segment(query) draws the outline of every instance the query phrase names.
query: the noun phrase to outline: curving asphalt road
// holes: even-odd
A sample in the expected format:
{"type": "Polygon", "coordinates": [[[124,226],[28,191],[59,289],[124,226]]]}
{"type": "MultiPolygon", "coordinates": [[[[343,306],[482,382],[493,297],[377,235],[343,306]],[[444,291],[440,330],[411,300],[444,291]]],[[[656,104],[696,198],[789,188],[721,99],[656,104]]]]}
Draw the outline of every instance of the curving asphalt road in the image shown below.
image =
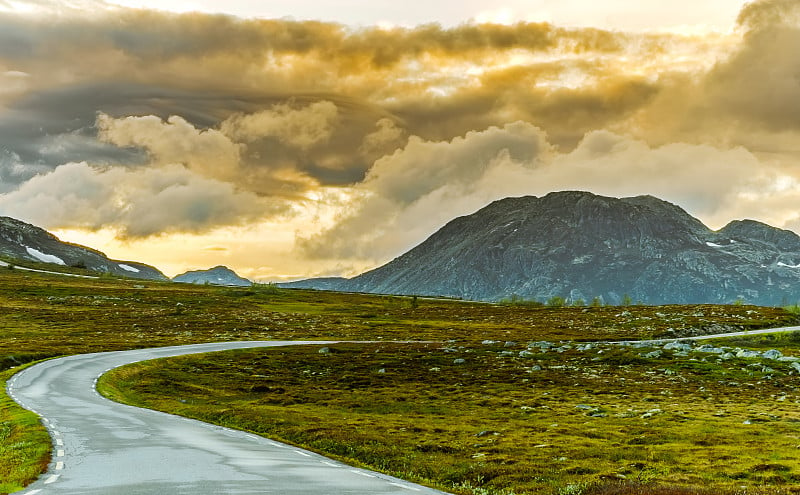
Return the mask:
{"type": "MultiPolygon", "coordinates": [[[[437,491],[374,472],[350,467],[310,452],[253,435],[163,413],[115,403],[100,396],[95,389],[96,379],[112,368],[139,361],[187,354],[244,348],[331,343],[315,341],[256,341],[203,344],[70,356],[40,363],[17,374],[7,384],[7,392],[19,404],[41,416],[54,441],[53,460],[47,473],[20,494],[25,495],[73,494],[90,495],[221,495],[225,494],[356,495],[443,494],[437,491]]],[[[784,327],[659,341],[694,340],[745,335],[800,331],[800,327],[784,327]]]]}
{"type": "Polygon", "coordinates": [[[14,400],[42,417],[54,441],[53,460],[47,473],[21,493],[27,495],[71,494],[90,495],[221,495],[225,494],[340,495],[358,494],[364,495],[437,494],[444,493],[381,474],[348,466],[310,452],[253,435],[163,413],[119,404],[101,397],[95,390],[96,379],[112,368],[138,361],[187,354],[244,348],[325,343],[321,342],[271,342],[216,343],[70,356],[40,363],[19,373],[8,382],[7,389],[14,400]]]}

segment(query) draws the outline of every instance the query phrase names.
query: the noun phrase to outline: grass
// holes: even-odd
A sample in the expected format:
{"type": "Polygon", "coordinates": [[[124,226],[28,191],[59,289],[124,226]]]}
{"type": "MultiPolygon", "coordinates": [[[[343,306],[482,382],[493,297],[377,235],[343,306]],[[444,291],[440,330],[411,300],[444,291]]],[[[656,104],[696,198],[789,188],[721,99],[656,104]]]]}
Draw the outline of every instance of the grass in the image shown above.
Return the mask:
{"type": "MultiPolygon", "coordinates": [[[[698,306],[554,308],[523,305],[507,306],[432,299],[332,293],[281,289],[269,285],[240,288],[224,288],[110,278],[80,279],[0,268],[0,370],[8,375],[27,363],[60,355],[217,341],[288,339],[317,340],[411,340],[442,341],[459,351],[434,358],[444,361],[471,348],[480,356],[488,340],[502,347],[505,342],[618,340],[690,335],[728,330],[797,324],[798,317],[785,309],[744,306],[698,306]]],[[[354,445],[337,443],[326,447],[316,440],[315,448],[416,479],[457,484],[464,493],[479,493],[502,486],[489,471],[476,470],[472,459],[448,468],[450,475],[416,472],[410,464],[382,465],[385,447],[378,447],[379,437],[364,440],[379,453],[361,459],[350,452],[354,445]]],[[[31,473],[48,465],[50,441],[29,428],[37,422],[29,417],[5,408],[0,423],[7,425],[12,444],[31,447],[24,463],[3,455],[0,483],[7,491],[31,479],[31,473]]],[[[402,408],[398,415],[419,415],[441,425],[425,433],[425,443],[412,456],[448,456],[432,438],[449,431],[446,419],[454,407],[432,402],[417,411],[417,400],[398,401],[402,408]]],[[[331,397],[307,405],[289,393],[274,405],[276,413],[281,409],[288,425],[294,413],[299,418],[327,418],[349,424],[350,412],[324,408],[324,402],[336,403],[331,397]]],[[[351,388],[361,390],[361,400],[370,404],[366,397],[391,391],[369,389],[387,375],[357,369],[340,378],[351,388]]],[[[443,366],[427,364],[423,355],[411,353],[403,362],[406,368],[427,377],[428,369],[443,366]]],[[[465,376],[444,374],[451,383],[441,383],[443,401],[467,382],[465,376]]],[[[309,441],[307,423],[293,425],[297,438],[280,431],[280,436],[299,443],[309,441]]],[[[515,392],[503,374],[496,383],[484,383],[487,390],[515,392]]],[[[607,356],[619,361],[612,366],[636,366],[636,356],[607,356]]],[[[386,344],[391,351],[400,359],[403,349],[386,344]]],[[[265,418],[251,417],[253,424],[271,424],[265,418]]],[[[543,363],[557,359],[554,352],[540,358],[543,363]]],[[[479,420],[485,408],[477,407],[471,410],[479,420]]],[[[233,412],[217,412],[217,418],[232,416],[233,412]]],[[[426,382],[418,382],[416,387],[425,391],[426,382]]],[[[483,460],[484,465],[496,470],[493,463],[483,460]]],[[[503,365],[498,373],[512,372],[503,365]]],[[[301,376],[310,383],[315,375],[301,376]]],[[[328,362],[342,357],[335,353],[328,362]]],[[[258,376],[249,380],[258,386],[258,376]]],[[[412,351],[426,353],[434,348],[412,351]]]]}
{"type": "Polygon", "coordinates": [[[741,359],[723,361],[694,353],[684,357],[665,350],[658,359],[642,358],[650,349],[607,347],[519,354],[527,347],[498,344],[447,345],[338,344],[321,354],[318,347],[234,351],[137,363],[111,372],[102,379],[100,390],[117,400],[250,431],[455,493],[472,494],[601,494],[620,493],[703,494],[712,485],[714,493],[800,493],[800,448],[797,373],[786,363],[741,359]]]}
{"type": "MultiPolygon", "coordinates": [[[[46,468],[50,460],[50,438],[46,430],[41,424],[38,417],[33,413],[23,409],[3,393],[0,397],[0,493],[5,494],[20,490],[35,480],[46,468]]],[[[25,365],[14,369],[0,372],[0,387],[5,390],[6,381],[16,372],[20,371],[29,365],[25,365]]]]}

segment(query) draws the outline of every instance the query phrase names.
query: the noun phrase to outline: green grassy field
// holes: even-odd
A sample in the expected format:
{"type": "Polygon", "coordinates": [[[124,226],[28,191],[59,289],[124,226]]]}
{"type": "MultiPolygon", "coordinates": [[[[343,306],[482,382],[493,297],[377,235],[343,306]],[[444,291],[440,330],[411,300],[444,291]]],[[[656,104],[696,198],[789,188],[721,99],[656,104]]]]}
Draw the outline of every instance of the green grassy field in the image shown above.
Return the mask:
{"type": "Polygon", "coordinates": [[[116,400],[175,413],[264,435],[455,493],[502,494],[608,493],[609,486],[628,487],[646,483],[652,493],[662,493],[657,486],[682,486],[697,494],[710,485],[719,493],[799,493],[800,477],[800,397],[797,371],[786,362],[734,358],[724,361],[696,351],[685,357],[668,350],[653,358],[642,357],[656,349],[600,346],[587,350],[527,351],[523,345],[486,344],[450,345],[430,344],[404,345],[386,344],[335,345],[321,355],[319,347],[236,351],[145,362],[111,371],[100,388],[116,400]]]}
{"type": "MultiPolygon", "coordinates": [[[[580,449],[605,448],[611,457],[630,448],[621,441],[631,422],[601,423],[602,432],[595,443],[589,436],[564,453],[553,452],[554,439],[577,428],[577,420],[592,424],[573,401],[593,402],[583,387],[586,377],[569,384],[550,378],[535,387],[550,387],[566,398],[565,403],[530,394],[534,384],[562,366],[598,367],[606,361],[587,361],[570,349],[557,357],[576,360],[574,364],[552,364],[557,352],[534,358],[500,356],[505,341],[519,342],[505,352],[519,352],[531,341],[579,341],[635,339],[691,335],[719,331],[795,324],[798,317],[782,309],[741,306],[710,306],[566,308],[540,308],[517,305],[506,306],[453,301],[286,290],[268,286],[234,289],[102,278],[90,281],[0,268],[0,368],[6,377],[28,362],[60,355],[213,341],[271,339],[373,340],[386,342],[370,346],[336,346],[337,352],[323,355],[313,350],[292,349],[264,355],[243,353],[235,358],[220,356],[219,375],[209,372],[210,385],[175,385],[178,396],[154,398],[161,406],[214,390],[208,404],[189,403],[210,419],[244,421],[241,426],[370,466],[465,493],[523,493],[529,489],[576,490],[593,479],[619,475],[636,480],[654,480],[650,468],[622,467],[612,459],[597,463],[592,473],[582,473],[580,449]],[[272,375],[248,370],[250,358],[261,363],[307,363],[306,371],[281,386],[255,375],[272,375]],[[366,433],[361,446],[316,429],[339,421],[366,433]],[[566,461],[567,475],[521,470],[520,457],[549,461],[542,469],[560,473],[566,461]],[[335,362],[357,356],[365,366],[341,374],[335,362]],[[248,408],[263,416],[242,418],[241,404],[261,401],[264,407],[248,408]],[[440,341],[427,347],[392,345],[393,340],[440,341]],[[326,365],[339,390],[320,382],[326,365]],[[247,392],[226,388],[244,375],[247,392]],[[517,416],[498,419],[506,401],[517,416]],[[519,431],[501,430],[499,422],[519,425],[519,431]],[[374,432],[394,431],[383,444],[374,432]],[[506,451],[497,446],[520,442],[516,450],[506,451]],[[453,367],[453,359],[466,359],[463,367],[453,367]],[[313,388],[322,389],[318,396],[304,395],[313,388]],[[405,424],[410,416],[422,427],[405,424]],[[621,440],[608,442],[613,430],[621,440]],[[541,413],[554,418],[542,424],[541,413]],[[482,430],[499,432],[477,436],[482,430]],[[542,372],[527,372],[538,365],[542,372]]],[[[0,494],[30,481],[49,459],[49,441],[39,423],[3,396],[0,420],[0,494]]],[[[741,480],[742,484],[786,486],[794,472],[793,460],[774,461],[788,468],[741,480]]],[[[606,362],[601,382],[626,377],[620,365],[606,362]]],[[[133,400],[144,400],[149,391],[127,389],[122,382],[110,385],[133,400]]],[[[599,396],[610,399],[607,408],[629,399],[608,393],[599,396]]],[[[746,408],[761,389],[757,385],[741,403],[746,408]]],[[[172,380],[171,362],[164,362],[164,380],[172,380]]],[[[695,483],[699,480],[688,476],[668,481],[695,483]]],[[[202,357],[202,362],[214,366],[215,357],[202,357]]],[[[676,404],[695,398],[678,396],[676,404]]],[[[733,485],[718,477],[713,482],[733,485]]],[[[753,466],[772,463],[753,460],[753,466]]],[[[644,406],[630,405],[637,412],[644,406]]]]}

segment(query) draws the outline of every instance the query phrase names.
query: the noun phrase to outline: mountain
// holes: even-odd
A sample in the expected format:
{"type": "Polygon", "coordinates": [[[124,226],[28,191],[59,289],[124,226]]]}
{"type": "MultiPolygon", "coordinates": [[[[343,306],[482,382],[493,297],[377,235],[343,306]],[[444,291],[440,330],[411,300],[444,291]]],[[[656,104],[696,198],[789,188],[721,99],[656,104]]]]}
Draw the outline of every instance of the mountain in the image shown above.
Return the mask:
{"type": "MultiPolygon", "coordinates": [[[[648,195],[618,199],[569,190],[536,197],[507,198],[492,203],[472,215],[456,218],[415,248],[383,266],[335,285],[336,290],[397,294],[441,295],[476,300],[498,300],[512,296],[544,301],[557,295],[570,301],[599,299],[615,305],[626,299],[653,304],[680,303],[727,303],[740,299],[751,303],[772,305],[800,300],[800,235],[751,220],[735,221],[715,232],[677,206],[648,195]]],[[[294,283],[299,287],[317,288],[314,279],[294,283]]]]}
{"type": "Polygon", "coordinates": [[[154,267],[136,262],[111,260],[101,252],[87,247],[60,241],[57,237],[43,229],[9,217],[0,217],[0,256],[12,263],[23,264],[27,261],[82,268],[101,273],[108,273],[124,277],[154,280],[169,280],[166,276],[154,267]]]}
{"type": "Polygon", "coordinates": [[[219,266],[206,270],[189,271],[173,278],[174,282],[198,284],[205,284],[229,286],[251,286],[253,282],[239,276],[232,270],[224,266],[219,266]]]}
{"type": "Polygon", "coordinates": [[[340,277],[322,277],[310,279],[288,282],[284,282],[277,284],[281,287],[286,288],[310,289],[336,291],[345,290],[349,281],[348,279],[340,277]]]}

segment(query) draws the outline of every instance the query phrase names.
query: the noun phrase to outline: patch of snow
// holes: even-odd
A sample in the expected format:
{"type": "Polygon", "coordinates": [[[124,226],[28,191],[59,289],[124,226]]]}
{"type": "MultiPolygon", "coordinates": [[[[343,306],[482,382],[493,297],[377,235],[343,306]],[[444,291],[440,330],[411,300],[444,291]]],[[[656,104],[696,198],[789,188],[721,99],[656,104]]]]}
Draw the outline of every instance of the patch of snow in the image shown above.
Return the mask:
{"type": "Polygon", "coordinates": [[[710,247],[722,247],[721,245],[711,242],[706,242],[705,244],[710,247]]]}
{"type": "Polygon", "coordinates": [[[62,265],[66,265],[66,263],[60,258],[54,255],[50,255],[42,252],[30,247],[25,246],[27,252],[30,255],[45,263],[52,263],[62,265]]]}
{"type": "Polygon", "coordinates": [[[131,272],[138,273],[140,272],[140,270],[136,268],[129,265],[119,263],[118,266],[124,270],[131,272]]]}
{"type": "Polygon", "coordinates": [[[800,264],[798,265],[789,265],[782,262],[778,262],[777,265],[778,266],[789,268],[793,268],[795,269],[800,268],[800,264]]]}

